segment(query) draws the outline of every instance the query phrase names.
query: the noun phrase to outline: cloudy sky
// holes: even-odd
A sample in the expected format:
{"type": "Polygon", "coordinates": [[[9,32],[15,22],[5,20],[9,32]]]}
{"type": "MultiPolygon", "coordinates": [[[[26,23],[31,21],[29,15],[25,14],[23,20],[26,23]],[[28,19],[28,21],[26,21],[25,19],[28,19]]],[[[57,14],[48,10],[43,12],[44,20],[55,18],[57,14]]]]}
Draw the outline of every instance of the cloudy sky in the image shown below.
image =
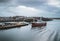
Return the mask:
{"type": "Polygon", "coordinates": [[[36,16],[49,17],[60,17],[60,0],[0,0],[0,16],[14,16],[18,15],[21,16],[19,15],[24,16],[36,16]]]}

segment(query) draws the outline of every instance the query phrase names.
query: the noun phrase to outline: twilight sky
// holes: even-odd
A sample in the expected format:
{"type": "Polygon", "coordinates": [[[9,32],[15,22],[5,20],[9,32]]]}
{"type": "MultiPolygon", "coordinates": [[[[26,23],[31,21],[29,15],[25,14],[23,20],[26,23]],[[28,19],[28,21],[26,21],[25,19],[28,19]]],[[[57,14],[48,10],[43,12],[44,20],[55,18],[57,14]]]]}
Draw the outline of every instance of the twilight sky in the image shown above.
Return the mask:
{"type": "Polygon", "coordinates": [[[50,17],[60,17],[60,0],[0,0],[0,16],[14,16],[18,15],[27,16],[37,16],[50,17]]]}

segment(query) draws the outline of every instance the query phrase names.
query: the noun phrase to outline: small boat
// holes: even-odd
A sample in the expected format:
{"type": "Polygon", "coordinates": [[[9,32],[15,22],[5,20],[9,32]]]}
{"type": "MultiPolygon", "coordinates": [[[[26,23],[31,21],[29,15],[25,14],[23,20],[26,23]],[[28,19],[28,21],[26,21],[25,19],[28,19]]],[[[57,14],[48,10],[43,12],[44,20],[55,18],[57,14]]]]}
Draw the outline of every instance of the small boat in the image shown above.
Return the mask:
{"type": "Polygon", "coordinates": [[[46,26],[48,24],[46,22],[42,21],[42,18],[36,22],[32,22],[32,27],[39,27],[46,26]]]}
{"type": "Polygon", "coordinates": [[[38,22],[33,22],[32,25],[32,27],[39,27],[46,26],[47,23],[45,21],[44,23],[38,22]]]}

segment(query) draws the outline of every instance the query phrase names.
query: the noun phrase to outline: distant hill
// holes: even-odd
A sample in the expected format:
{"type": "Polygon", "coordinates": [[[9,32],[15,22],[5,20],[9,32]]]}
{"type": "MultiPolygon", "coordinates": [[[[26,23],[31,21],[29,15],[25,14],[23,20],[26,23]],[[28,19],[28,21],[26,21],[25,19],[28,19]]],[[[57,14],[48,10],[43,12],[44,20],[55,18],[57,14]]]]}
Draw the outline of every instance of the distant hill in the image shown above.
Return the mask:
{"type": "Polygon", "coordinates": [[[60,18],[50,18],[53,19],[60,19],[60,18]]]}

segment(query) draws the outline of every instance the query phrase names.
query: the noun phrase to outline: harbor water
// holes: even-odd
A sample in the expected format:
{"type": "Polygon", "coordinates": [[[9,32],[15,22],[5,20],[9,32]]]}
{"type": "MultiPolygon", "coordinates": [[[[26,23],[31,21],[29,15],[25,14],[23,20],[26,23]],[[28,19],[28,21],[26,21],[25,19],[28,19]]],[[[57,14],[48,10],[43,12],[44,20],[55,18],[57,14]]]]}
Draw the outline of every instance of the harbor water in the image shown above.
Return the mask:
{"type": "Polygon", "coordinates": [[[47,22],[47,26],[46,26],[42,28],[37,28],[39,27],[35,28],[32,28],[31,24],[27,25],[29,26],[25,26],[18,28],[14,28],[10,29],[0,30],[0,41],[60,41],[60,20],[52,20],[54,21],[49,21],[47,22]]]}

